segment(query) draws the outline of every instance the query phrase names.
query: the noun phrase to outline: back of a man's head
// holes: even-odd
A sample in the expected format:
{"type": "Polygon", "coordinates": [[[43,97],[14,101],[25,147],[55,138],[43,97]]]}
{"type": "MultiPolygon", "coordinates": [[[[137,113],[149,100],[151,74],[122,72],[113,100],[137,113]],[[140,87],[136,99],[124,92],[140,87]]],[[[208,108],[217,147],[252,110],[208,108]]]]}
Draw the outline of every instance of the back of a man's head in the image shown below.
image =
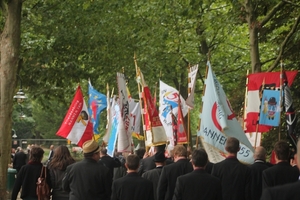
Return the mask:
{"type": "Polygon", "coordinates": [[[225,145],[225,149],[228,153],[237,154],[238,150],[239,152],[240,147],[239,140],[233,137],[228,137],[225,145]]]}
{"type": "Polygon", "coordinates": [[[202,149],[197,149],[193,151],[192,156],[192,162],[194,166],[199,167],[205,167],[208,162],[208,156],[205,150],[201,148],[202,149]]]}
{"type": "Polygon", "coordinates": [[[137,170],[139,168],[139,164],[140,160],[139,156],[135,154],[131,154],[127,156],[126,161],[126,165],[129,170],[137,170]]]}
{"type": "Polygon", "coordinates": [[[101,155],[107,155],[107,149],[104,147],[102,147],[100,151],[101,155]]]}
{"type": "Polygon", "coordinates": [[[297,161],[297,166],[300,171],[300,140],[298,140],[297,145],[297,151],[296,155],[297,161]]]}
{"type": "Polygon", "coordinates": [[[274,151],[276,156],[278,160],[288,161],[289,160],[289,156],[290,152],[288,143],[284,141],[279,141],[275,143],[274,147],[274,151]]]}
{"type": "Polygon", "coordinates": [[[266,158],[266,151],[264,147],[260,146],[259,146],[255,148],[255,151],[253,156],[255,160],[264,160],[265,162],[266,158]]]}
{"type": "Polygon", "coordinates": [[[173,150],[173,155],[179,157],[187,157],[187,150],[184,146],[180,145],[176,145],[173,150]]]}

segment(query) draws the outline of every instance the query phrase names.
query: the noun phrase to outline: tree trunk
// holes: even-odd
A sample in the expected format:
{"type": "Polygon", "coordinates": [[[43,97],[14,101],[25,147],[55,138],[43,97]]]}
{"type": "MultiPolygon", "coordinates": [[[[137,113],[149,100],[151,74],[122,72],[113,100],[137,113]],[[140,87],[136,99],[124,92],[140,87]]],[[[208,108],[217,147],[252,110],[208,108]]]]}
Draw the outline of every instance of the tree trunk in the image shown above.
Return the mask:
{"type": "Polygon", "coordinates": [[[16,83],[16,76],[18,69],[19,65],[20,49],[20,38],[21,32],[20,28],[21,24],[21,14],[22,0],[11,0],[9,1],[1,0],[2,12],[2,17],[4,18],[5,24],[3,30],[1,34],[0,45],[0,114],[0,200],[7,200],[6,186],[8,165],[10,161],[11,145],[12,137],[11,139],[12,119],[13,97],[15,93],[16,83]]]}
{"type": "Polygon", "coordinates": [[[257,17],[255,12],[253,9],[253,4],[251,0],[246,0],[245,3],[245,8],[246,14],[247,12],[246,19],[248,24],[249,32],[250,55],[252,73],[262,72],[261,71],[261,65],[259,51],[258,31],[260,27],[260,25],[258,21],[257,22],[257,17]]]}

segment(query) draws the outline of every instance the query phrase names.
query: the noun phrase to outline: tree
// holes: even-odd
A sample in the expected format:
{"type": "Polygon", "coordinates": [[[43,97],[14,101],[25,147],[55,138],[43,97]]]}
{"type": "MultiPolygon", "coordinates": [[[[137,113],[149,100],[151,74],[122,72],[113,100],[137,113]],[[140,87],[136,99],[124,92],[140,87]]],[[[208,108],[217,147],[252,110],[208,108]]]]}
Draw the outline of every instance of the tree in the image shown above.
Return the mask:
{"type": "Polygon", "coordinates": [[[11,133],[12,123],[12,115],[13,97],[15,93],[16,81],[17,81],[16,76],[19,70],[21,65],[19,57],[20,57],[21,29],[20,30],[21,20],[21,16],[22,0],[12,0],[8,1],[4,0],[1,0],[0,3],[2,13],[1,14],[3,27],[1,28],[0,51],[0,120],[0,166],[0,200],[6,200],[6,177],[8,165],[10,159],[11,143],[11,137],[9,133],[11,133]]]}

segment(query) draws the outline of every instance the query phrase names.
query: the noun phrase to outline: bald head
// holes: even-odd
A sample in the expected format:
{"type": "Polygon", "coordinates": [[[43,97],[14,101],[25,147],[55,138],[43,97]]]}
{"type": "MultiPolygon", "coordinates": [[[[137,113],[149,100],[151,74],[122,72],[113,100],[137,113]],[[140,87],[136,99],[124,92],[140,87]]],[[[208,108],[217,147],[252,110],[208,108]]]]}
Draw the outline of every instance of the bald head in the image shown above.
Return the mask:
{"type": "Polygon", "coordinates": [[[254,160],[264,160],[265,162],[266,158],[266,151],[264,147],[260,146],[258,147],[256,147],[255,150],[253,157],[254,157],[254,160]]]}
{"type": "Polygon", "coordinates": [[[296,159],[296,163],[299,170],[300,170],[300,140],[298,140],[297,147],[297,152],[295,157],[296,159]]]}

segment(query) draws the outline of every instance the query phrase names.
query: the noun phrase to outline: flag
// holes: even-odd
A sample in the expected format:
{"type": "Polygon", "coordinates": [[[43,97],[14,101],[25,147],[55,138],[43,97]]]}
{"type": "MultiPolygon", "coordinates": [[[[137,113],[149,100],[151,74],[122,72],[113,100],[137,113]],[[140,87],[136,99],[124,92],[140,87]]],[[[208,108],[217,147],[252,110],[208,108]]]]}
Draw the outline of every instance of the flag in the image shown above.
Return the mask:
{"type": "Polygon", "coordinates": [[[172,137],[174,145],[175,147],[177,144],[177,127],[178,129],[177,124],[177,119],[173,112],[172,106],[170,106],[170,112],[172,124],[172,131],[173,137],[172,137]]]}
{"type": "Polygon", "coordinates": [[[189,70],[188,77],[189,81],[188,85],[189,91],[188,98],[186,99],[186,103],[192,110],[194,107],[194,94],[196,82],[196,77],[198,69],[198,65],[196,65],[192,67],[189,70]]]}
{"type": "Polygon", "coordinates": [[[180,97],[179,100],[178,106],[177,123],[177,144],[186,144],[188,143],[187,138],[187,136],[184,125],[184,118],[182,112],[180,100],[180,97]]]}
{"type": "Polygon", "coordinates": [[[257,148],[255,147],[261,146],[261,133],[257,132],[259,133],[254,132],[252,133],[245,133],[245,134],[252,146],[252,147],[257,148]]]}
{"type": "Polygon", "coordinates": [[[170,141],[170,144],[169,144],[171,148],[175,146],[174,144],[173,129],[172,124],[171,109],[170,109],[172,106],[173,113],[176,117],[178,114],[178,108],[179,96],[180,98],[181,105],[183,116],[187,115],[188,109],[188,108],[183,98],[176,89],[166,84],[162,81],[160,81],[159,106],[159,113],[160,121],[161,121],[163,125],[169,141],[170,141]]]}
{"type": "Polygon", "coordinates": [[[119,124],[119,120],[121,120],[121,117],[120,108],[116,101],[116,97],[115,95],[112,99],[112,101],[110,109],[110,117],[109,121],[110,121],[108,132],[109,130],[107,142],[108,143],[107,148],[107,154],[112,157],[114,157],[115,148],[117,139],[117,136],[119,124]]]}
{"type": "Polygon", "coordinates": [[[87,107],[85,102],[83,96],[80,86],[78,86],[74,98],[66,115],[60,128],[56,134],[57,135],[59,136],[67,139],[81,147],[84,142],[88,140],[91,140],[93,136],[93,126],[90,120],[87,107]]]}
{"type": "MultiPolygon", "coordinates": [[[[111,107],[113,100],[114,99],[110,98],[109,86],[108,83],[106,88],[107,90],[107,96],[106,94],[107,100],[107,117],[106,132],[104,136],[103,137],[103,141],[105,147],[108,143],[108,140],[110,136],[110,134],[112,123],[111,121],[112,117],[112,112],[111,107]]],[[[114,97],[115,99],[115,96],[114,97]]]]}
{"type": "Polygon", "coordinates": [[[137,81],[142,87],[142,92],[139,96],[142,101],[143,107],[141,110],[144,117],[144,123],[143,127],[145,132],[144,138],[145,136],[145,145],[149,147],[150,146],[165,144],[167,143],[167,138],[166,133],[162,124],[159,118],[159,115],[153,100],[150,90],[145,81],[142,73],[138,67],[137,72],[137,81]]]}
{"type": "Polygon", "coordinates": [[[237,156],[240,161],[245,163],[252,164],[254,160],[253,159],[253,148],[251,144],[244,133],[241,126],[237,120],[235,115],[232,110],[230,103],[223,89],[213,72],[209,62],[207,62],[208,67],[208,71],[207,78],[205,82],[206,86],[205,93],[202,99],[203,103],[201,117],[200,129],[197,134],[202,139],[202,143],[208,154],[210,161],[214,163],[222,161],[225,157],[226,153],[225,148],[225,144],[228,137],[233,137],[237,138],[240,142],[240,150],[237,156]]]}
{"type": "Polygon", "coordinates": [[[128,96],[126,86],[126,82],[124,74],[120,73],[117,73],[117,79],[119,95],[119,102],[121,113],[122,119],[123,120],[119,122],[118,142],[118,152],[131,152],[131,147],[132,139],[131,134],[129,130],[130,121],[129,104],[128,96]]]}
{"type": "MultiPolygon", "coordinates": [[[[244,118],[245,124],[245,128],[244,128],[246,132],[265,132],[269,131],[272,127],[272,126],[261,125],[257,125],[258,123],[258,118],[260,106],[261,103],[259,93],[260,93],[262,89],[262,84],[266,88],[272,88],[276,89],[280,88],[280,72],[265,72],[263,73],[259,73],[249,74],[248,77],[247,92],[246,107],[245,112],[246,110],[245,120],[244,118]]],[[[291,85],[297,73],[297,71],[287,71],[286,74],[289,86],[291,85]]]]}
{"type": "Polygon", "coordinates": [[[280,120],[280,114],[281,110],[280,106],[281,103],[280,90],[272,90],[264,89],[262,95],[262,102],[259,117],[259,124],[267,125],[272,126],[279,126],[280,120]]]}
{"type": "Polygon", "coordinates": [[[88,102],[89,106],[88,108],[89,114],[91,117],[91,121],[93,125],[93,128],[94,134],[99,134],[98,128],[100,119],[100,113],[107,107],[107,103],[106,96],[95,89],[93,87],[91,84],[90,79],[89,82],[89,89],[88,87],[89,95],[89,100],[88,102]]]}
{"type": "Polygon", "coordinates": [[[141,118],[141,110],[139,102],[135,102],[134,99],[130,98],[129,101],[129,105],[130,119],[129,130],[131,134],[135,134],[134,133],[139,135],[140,134],[141,118]]]}
{"type": "Polygon", "coordinates": [[[285,103],[283,103],[285,111],[286,119],[286,123],[288,136],[291,141],[292,145],[293,145],[294,149],[297,149],[297,143],[299,135],[296,130],[297,118],[296,113],[295,115],[295,110],[293,106],[293,102],[291,93],[285,73],[283,75],[284,84],[283,91],[284,96],[283,101],[285,103]]]}

